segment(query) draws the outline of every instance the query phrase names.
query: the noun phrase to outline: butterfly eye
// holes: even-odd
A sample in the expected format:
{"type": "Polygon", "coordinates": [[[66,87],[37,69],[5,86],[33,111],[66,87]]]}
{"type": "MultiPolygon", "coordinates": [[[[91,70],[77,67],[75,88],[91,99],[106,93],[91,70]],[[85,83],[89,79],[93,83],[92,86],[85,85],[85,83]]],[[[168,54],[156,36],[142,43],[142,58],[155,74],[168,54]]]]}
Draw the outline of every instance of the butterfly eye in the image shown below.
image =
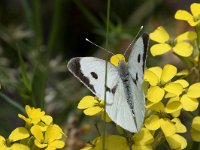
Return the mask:
{"type": "Polygon", "coordinates": [[[98,79],[98,75],[94,72],[91,72],[91,74],[94,79],[98,79]]]}

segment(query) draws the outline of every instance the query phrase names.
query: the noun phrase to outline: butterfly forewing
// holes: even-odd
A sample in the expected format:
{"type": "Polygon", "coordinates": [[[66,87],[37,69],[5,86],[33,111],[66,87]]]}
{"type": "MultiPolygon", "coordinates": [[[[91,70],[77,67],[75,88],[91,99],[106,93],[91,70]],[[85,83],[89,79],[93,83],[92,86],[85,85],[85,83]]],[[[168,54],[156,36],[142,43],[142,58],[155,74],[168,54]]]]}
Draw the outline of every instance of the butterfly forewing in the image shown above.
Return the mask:
{"type": "Polygon", "coordinates": [[[148,46],[149,38],[148,34],[146,34],[144,33],[135,43],[131,52],[128,63],[129,68],[129,72],[132,78],[133,95],[134,109],[135,116],[137,128],[140,129],[143,123],[144,118],[145,114],[145,98],[142,86],[144,73],[144,69],[145,69],[148,46]]]}
{"type": "Polygon", "coordinates": [[[104,98],[104,94],[105,90],[106,90],[107,94],[107,103],[111,104],[113,101],[115,92],[118,85],[118,80],[120,79],[117,71],[116,67],[111,64],[108,61],[107,68],[107,84],[106,89],[105,88],[104,83],[105,85],[105,67],[106,61],[98,58],[90,57],[78,57],[71,59],[68,63],[68,68],[72,74],[76,77],[93,93],[98,97],[103,100],[104,98]]]}

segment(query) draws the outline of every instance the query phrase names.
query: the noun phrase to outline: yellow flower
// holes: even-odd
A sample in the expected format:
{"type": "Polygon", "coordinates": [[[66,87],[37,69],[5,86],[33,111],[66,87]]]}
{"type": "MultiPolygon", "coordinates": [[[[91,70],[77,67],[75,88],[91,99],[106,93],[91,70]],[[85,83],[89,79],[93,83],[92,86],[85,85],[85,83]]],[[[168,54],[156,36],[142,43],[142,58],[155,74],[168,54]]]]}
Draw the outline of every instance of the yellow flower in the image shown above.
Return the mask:
{"type": "Polygon", "coordinates": [[[175,19],[187,21],[191,26],[195,26],[199,24],[200,22],[200,3],[193,3],[192,5],[191,3],[190,10],[191,8],[191,13],[188,12],[184,10],[178,10],[175,15],[175,19]]]}
{"type": "Polygon", "coordinates": [[[197,142],[200,142],[200,116],[196,116],[197,117],[194,117],[192,122],[191,131],[190,129],[192,139],[197,142]]]}
{"type": "Polygon", "coordinates": [[[163,69],[159,67],[153,67],[146,70],[144,76],[144,80],[148,82],[151,86],[148,90],[146,96],[148,100],[152,103],[156,103],[160,102],[163,98],[165,94],[165,92],[168,92],[174,95],[175,96],[179,96],[182,92],[183,88],[181,84],[179,83],[175,83],[173,82],[169,83],[174,76],[175,76],[177,72],[177,68],[175,66],[168,64],[166,65],[165,65],[163,69]]]}
{"type": "Polygon", "coordinates": [[[182,56],[183,57],[187,57],[191,55],[193,51],[193,46],[188,42],[195,40],[197,37],[196,33],[193,31],[188,31],[180,35],[172,42],[171,41],[169,35],[165,29],[161,26],[154,31],[155,32],[150,33],[150,39],[159,43],[154,45],[150,48],[151,54],[154,56],[161,55],[171,50],[178,55],[182,56]]]}
{"type": "Polygon", "coordinates": [[[103,104],[104,104],[102,100],[100,100],[96,97],[90,96],[86,96],[82,98],[78,105],[78,109],[84,109],[84,114],[91,116],[95,115],[103,111],[104,110],[103,108],[103,104]]]}
{"type": "Polygon", "coordinates": [[[159,129],[160,127],[163,133],[164,133],[165,137],[174,135],[176,133],[184,133],[186,132],[186,128],[181,122],[178,118],[175,118],[171,120],[169,118],[165,117],[166,118],[162,117],[161,117],[157,115],[151,115],[151,116],[146,119],[145,118],[145,123],[144,123],[146,128],[150,130],[153,130],[154,131],[159,129]]]}
{"type": "Polygon", "coordinates": [[[39,125],[35,125],[31,128],[31,132],[32,134],[35,138],[34,143],[37,147],[47,150],[53,150],[60,149],[64,147],[65,143],[61,140],[63,133],[62,129],[57,125],[53,124],[55,125],[52,125],[48,126],[47,130],[44,132],[42,131],[40,126],[39,125]]]}
{"type": "Polygon", "coordinates": [[[184,133],[188,130],[186,128],[181,122],[178,118],[175,118],[171,120],[167,118],[161,118],[157,115],[152,115],[146,119],[145,122],[145,127],[150,130],[152,130],[154,131],[159,129],[160,127],[164,134],[167,141],[168,142],[171,149],[184,149],[187,145],[187,140],[186,142],[185,138],[178,134],[176,133],[184,133]]]}
{"type": "Polygon", "coordinates": [[[18,114],[18,117],[24,120],[25,121],[27,126],[30,127],[30,126],[38,124],[39,125],[45,130],[47,128],[45,127],[51,124],[53,120],[51,116],[47,115],[46,116],[44,111],[40,111],[42,110],[39,108],[29,107],[31,106],[26,105],[25,108],[26,112],[28,117],[26,117],[20,114],[18,114]]]}
{"type": "Polygon", "coordinates": [[[0,136],[0,149],[3,150],[29,150],[31,149],[27,146],[23,144],[19,143],[14,143],[14,142],[24,139],[28,138],[30,135],[27,129],[23,127],[19,127],[17,128],[11,132],[11,133],[8,138],[8,139],[3,138],[5,137],[0,136]]]}

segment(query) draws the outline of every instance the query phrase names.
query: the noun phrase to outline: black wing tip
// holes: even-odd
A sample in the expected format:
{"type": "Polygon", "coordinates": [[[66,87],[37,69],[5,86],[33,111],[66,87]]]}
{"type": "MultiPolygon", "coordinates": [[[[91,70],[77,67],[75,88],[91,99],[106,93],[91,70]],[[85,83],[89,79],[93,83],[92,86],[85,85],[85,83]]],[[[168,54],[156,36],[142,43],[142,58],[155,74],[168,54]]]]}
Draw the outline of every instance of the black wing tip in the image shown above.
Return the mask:
{"type": "Polygon", "coordinates": [[[143,33],[142,36],[143,40],[145,41],[149,41],[149,34],[147,33],[143,33]]]}
{"type": "Polygon", "coordinates": [[[67,64],[67,68],[71,71],[75,69],[76,68],[78,68],[76,67],[80,65],[80,58],[79,57],[75,57],[75,58],[70,59],[67,64]]]}

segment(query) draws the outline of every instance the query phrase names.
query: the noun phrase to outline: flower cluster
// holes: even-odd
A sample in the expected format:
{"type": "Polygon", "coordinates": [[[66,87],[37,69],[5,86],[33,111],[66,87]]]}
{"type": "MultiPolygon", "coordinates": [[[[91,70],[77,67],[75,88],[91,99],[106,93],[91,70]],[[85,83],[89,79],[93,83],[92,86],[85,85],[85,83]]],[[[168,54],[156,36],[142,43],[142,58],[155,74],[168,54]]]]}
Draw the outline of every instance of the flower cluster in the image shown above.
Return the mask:
{"type": "MultiPolygon", "coordinates": [[[[146,115],[143,127],[140,132],[133,135],[125,134],[118,129],[120,135],[108,135],[106,139],[108,140],[107,146],[108,150],[116,148],[120,150],[132,149],[141,150],[146,150],[155,149],[157,145],[162,144],[165,140],[171,149],[179,150],[187,147],[188,143],[187,139],[183,135],[183,133],[190,133],[192,140],[200,143],[200,114],[191,119],[190,130],[186,126],[185,122],[190,122],[190,120],[182,120],[181,115],[190,114],[199,109],[200,87],[200,65],[199,61],[200,55],[200,33],[200,3],[193,3],[191,6],[191,13],[184,10],[178,10],[175,15],[175,19],[187,21],[194,29],[194,30],[187,31],[179,35],[175,38],[171,38],[168,32],[161,26],[157,27],[150,35],[150,39],[156,43],[149,49],[153,57],[155,56],[162,55],[170,51],[187,65],[188,70],[183,70],[179,72],[176,66],[169,64],[164,65],[163,67],[157,66],[146,69],[144,75],[144,81],[147,88],[146,90],[146,115]]],[[[84,114],[92,116],[92,115],[101,114],[105,111],[103,106],[104,102],[93,96],[86,96],[79,102],[78,107],[80,109],[84,109],[84,114]]],[[[98,149],[102,149],[102,137],[97,137],[86,146],[83,150],[98,149]]],[[[111,58],[111,63],[117,67],[119,60],[125,60],[123,55],[118,54],[111,58]]]]}
{"type": "MultiPolygon", "coordinates": [[[[158,135],[162,135],[161,137],[167,141],[171,149],[184,149],[187,145],[187,141],[185,137],[180,134],[188,132],[186,127],[181,121],[180,116],[182,112],[187,113],[193,112],[198,109],[199,103],[198,98],[200,98],[200,84],[199,80],[193,81],[188,80],[191,75],[188,71],[184,71],[178,72],[176,67],[170,64],[166,64],[163,68],[159,67],[154,67],[148,68],[145,72],[144,79],[149,85],[146,95],[147,102],[146,107],[149,113],[145,120],[144,125],[148,130],[152,131],[158,135]]],[[[198,51],[199,56],[199,48],[195,44],[200,36],[198,32],[192,31],[188,31],[178,36],[174,39],[170,39],[170,37],[164,27],[160,26],[154,31],[150,35],[150,39],[159,43],[154,45],[150,49],[150,51],[153,56],[161,55],[171,50],[172,50],[175,55],[182,59],[183,58],[190,61],[195,65],[190,68],[196,67],[195,62],[195,55],[194,51],[198,51]]],[[[195,31],[199,30],[198,28],[200,21],[198,17],[200,16],[200,4],[196,3],[191,4],[191,9],[193,16],[187,12],[183,10],[178,10],[175,15],[175,18],[181,20],[185,20],[192,26],[196,26],[195,31]]],[[[199,138],[200,134],[199,129],[199,123],[198,121],[199,117],[197,116],[193,120],[190,132],[191,136],[194,141],[200,141],[199,138]]]]}
{"type": "Polygon", "coordinates": [[[27,117],[24,116],[18,113],[18,117],[25,121],[26,124],[25,127],[19,127],[12,131],[8,138],[6,139],[2,136],[0,136],[0,149],[3,150],[30,150],[35,149],[40,150],[38,149],[47,150],[54,150],[63,148],[65,144],[62,138],[64,134],[62,130],[58,125],[54,124],[53,125],[53,120],[51,116],[47,115],[44,114],[46,113],[39,108],[37,108],[31,107],[27,105],[25,108],[27,115],[27,117]]]}

